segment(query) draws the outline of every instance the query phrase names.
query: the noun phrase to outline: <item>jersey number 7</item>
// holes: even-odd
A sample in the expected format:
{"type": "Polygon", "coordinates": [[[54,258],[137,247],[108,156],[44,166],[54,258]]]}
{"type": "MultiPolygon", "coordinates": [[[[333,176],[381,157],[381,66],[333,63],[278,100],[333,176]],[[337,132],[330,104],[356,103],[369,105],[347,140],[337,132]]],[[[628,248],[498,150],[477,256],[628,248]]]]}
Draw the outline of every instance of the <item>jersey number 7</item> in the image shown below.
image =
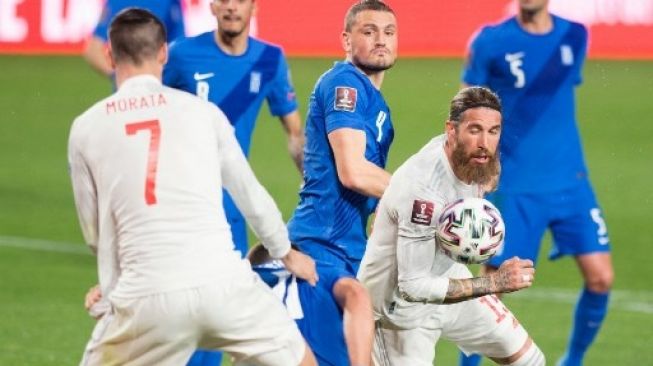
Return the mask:
{"type": "Polygon", "coordinates": [[[129,135],[135,135],[138,131],[145,130],[150,130],[150,140],[145,185],[145,200],[147,205],[153,205],[157,203],[155,192],[156,178],[158,158],[160,137],[160,124],[158,120],[150,120],[140,122],[125,124],[126,134],[129,135]]]}

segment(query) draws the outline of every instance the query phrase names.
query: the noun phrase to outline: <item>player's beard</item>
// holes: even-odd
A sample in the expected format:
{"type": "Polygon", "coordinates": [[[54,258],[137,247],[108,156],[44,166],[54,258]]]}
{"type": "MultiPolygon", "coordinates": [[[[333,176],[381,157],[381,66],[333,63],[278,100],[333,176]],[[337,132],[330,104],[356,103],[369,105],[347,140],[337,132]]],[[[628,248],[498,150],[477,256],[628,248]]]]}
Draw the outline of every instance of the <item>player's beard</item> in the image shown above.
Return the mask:
{"type": "Polygon", "coordinates": [[[470,154],[466,153],[464,144],[459,140],[454,149],[452,155],[452,167],[456,176],[463,181],[472,184],[487,185],[497,178],[500,171],[500,163],[498,157],[498,152],[492,155],[487,149],[477,150],[470,154]],[[474,163],[471,159],[482,154],[486,155],[488,159],[487,163],[483,164],[474,163]]]}
{"type": "Polygon", "coordinates": [[[362,60],[358,58],[353,58],[353,64],[367,74],[381,72],[392,68],[394,64],[394,60],[390,61],[386,63],[382,61],[376,62],[367,62],[362,60]]]}

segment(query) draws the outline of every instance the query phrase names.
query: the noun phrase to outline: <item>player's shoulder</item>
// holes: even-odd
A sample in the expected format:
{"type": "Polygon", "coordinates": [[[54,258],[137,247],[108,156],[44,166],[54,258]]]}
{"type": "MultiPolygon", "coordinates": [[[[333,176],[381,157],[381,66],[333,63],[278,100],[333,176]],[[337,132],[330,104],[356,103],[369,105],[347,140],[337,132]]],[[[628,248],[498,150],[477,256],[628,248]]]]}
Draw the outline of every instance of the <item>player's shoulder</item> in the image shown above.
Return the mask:
{"type": "Polygon", "coordinates": [[[171,97],[170,99],[180,104],[196,113],[198,112],[203,113],[222,113],[216,105],[210,102],[206,101],[187,91],[166,86],[163,86],[163,92],[171,97]]]}
{"type": "Polygon", "coordinates": [[[323,87],[331,88],[340,86],[343,87],[353,87],[353,88],[366,90],[371,84],[365,75],[361,72],[349,62],[337,62],[334,66],[323,74],[320,79],[319,84],[323,87]]]}
{"type": "Polygon", "coordinates": [[[444,154],[444,143],[446,139],[446,135],[440,135],[433,138],[416,153],[410,157],[392,174],[390,186],[401,196],[411,196],[415,194],[422,195],[431,191],[438,185],[441,177],[445,175],[445,167],[441,166],[444,154]]]}
{"type": "Polygon", "coordinates": [[[492,42],[499,38],[510,35],[512,30],[515,29],[516,24],[517,20],[514,16],[502,20],[498,22],[490,24],[485,25],[480,28],[475,36],[477,41],[492,42]]]}
{"type": "Polygon", "coordinates": [[[284,53],[283,49],[281,46],[274,43],[256,38],[250,36],[248,41],[249,43],[249,47],[256,49],[261,49],[273,54],[277,57],[282,57],[284,53]]]}
{"type": "Polygon", "coordinates": [[[587,30],[586,26],[581,23],[565,18],[559,16],[551,13],[551,15],[555,24],[562,27],[563,29],[567,30],[573,34],[584,36],[587,34],[587,30]]]}
{"type": "Polygon", "coordinates": [[[186,37],[181,37],[174,40],[170,45],[169,50],[169,54],[172,56],[176,56],[188,54],[192,51],[200,51],[208,49],[207,44],[213,41],[213,31],[209,31],[192,36],[186,37]]]}

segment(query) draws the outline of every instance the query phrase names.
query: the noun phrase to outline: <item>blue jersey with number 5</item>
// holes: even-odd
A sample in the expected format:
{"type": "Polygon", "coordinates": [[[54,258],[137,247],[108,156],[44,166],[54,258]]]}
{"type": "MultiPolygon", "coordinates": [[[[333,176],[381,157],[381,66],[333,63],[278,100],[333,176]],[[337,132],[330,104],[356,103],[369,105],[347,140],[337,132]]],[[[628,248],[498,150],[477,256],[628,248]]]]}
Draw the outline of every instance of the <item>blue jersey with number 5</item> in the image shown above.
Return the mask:
{"type": "Polygon", "coordinates": [[[462,79],[468,85],[485,85],[497,93],[501,99],[504,117],[500,147],[502,170],[499,186],[501,192],[523,193],[528,192],[548,192],[572,187],[584,181],[587,173],[582,151],[581,142],[575,118],[574,89],[581,81],[581,68],[586,56],[587,32],[583,25],[553,15],[553,29],[545,34],[531,34],[522,29],[514,17],[494,26],[486,26],[472,41],[462,79]]]}
{"type": "Polygon", "coordinates": [[[320,77],[311,95],[306,123],[306,142],[304,150],[304,184],[300,192],[300,202],[289,224],[290,239],[304,251],[310,254],[315,251],[326,250],[346,261],[359,262],[364,252],[367,239],[366,231],[367,219],[375,208],[378,200],[358,193],[343,186],[338,178],[333,152],[328,140],[328,134],[338,129],[347,128],[363,131],[366,136],[365,159],[383,169],[386,165],[389,148],[393,140],[394,134],[389,108],[380,91],[376,89],[367,76],[349,62],[337,62],[333,67],[320,77]]]}

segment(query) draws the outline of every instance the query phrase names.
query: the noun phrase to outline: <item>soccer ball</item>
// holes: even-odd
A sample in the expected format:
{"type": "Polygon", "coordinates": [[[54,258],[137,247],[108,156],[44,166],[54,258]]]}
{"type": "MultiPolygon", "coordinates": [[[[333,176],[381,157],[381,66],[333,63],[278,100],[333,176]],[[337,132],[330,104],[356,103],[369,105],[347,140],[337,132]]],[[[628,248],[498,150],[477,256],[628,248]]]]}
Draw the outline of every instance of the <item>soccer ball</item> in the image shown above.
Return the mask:
{"type": "Polygon", "coordinates": [[[466,264],[473,264],[484,263],[492,257],[502,248],[505,234],[505,225],[498,209],[486,199],[470,197],[454,201],[445,207],[438,220],[438,225],[436,233],[436,240],[439,244],[440,249],[447,255],[455,261],[466,264]]]}

